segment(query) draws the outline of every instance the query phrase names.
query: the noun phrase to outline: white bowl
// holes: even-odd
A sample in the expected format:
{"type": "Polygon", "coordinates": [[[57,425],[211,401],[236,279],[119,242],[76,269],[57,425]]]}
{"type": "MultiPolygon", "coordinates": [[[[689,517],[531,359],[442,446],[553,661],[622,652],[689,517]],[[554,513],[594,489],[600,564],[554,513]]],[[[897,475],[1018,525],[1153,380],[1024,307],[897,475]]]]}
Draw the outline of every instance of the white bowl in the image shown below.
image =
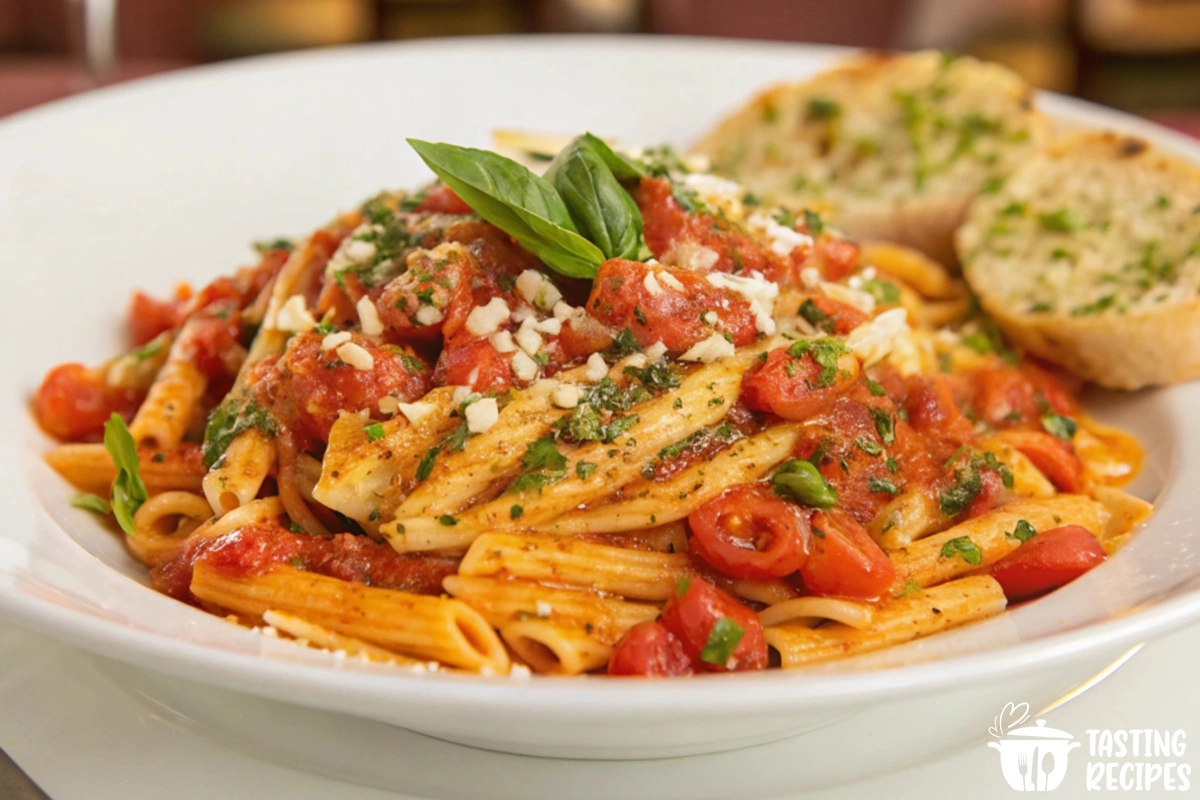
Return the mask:
{"type": "MultiPolygon", "coordinates": [[[[822,769],[797,775],[793,788],[854,778],[921,758],[979,734],[998,707],[1010,700],[1044,704],[1065,693],[1143,640],[1200,616],[1200,555],[1194,530],[1200,510],[1199,386],[1086,398],[1089,409],[1135,432],[1149,448],[1146,469],[1134,490],[1159,505],[1151,522],[1121,554],[1061,591],[986,623],[847,662],[801,670],[665,681],[494,678],[402,673],[386,668],[337,662],[328,655],[257,635],[154,593],[114,535],[66,502],[72,491],[38,458],[50,444],[28,419],[27,399],[47,367],[64,360],[98,361],[119,348],[121,314],[133,286],[164,294],[181,278],[200,283],[248,259],[245,243],[280,233],[301,233],[383,187],[416,185],[426,178],[404,136],[486,145],[491,128],[513,127],[570,133],[587,129],[631,141],[684,143],[759,86],[819,70],[835,52],[827,48],[645,38],[465,39],[324,51],[203,68],[122,86],[50,106],[0,123],[0,233],[9,301],[1,318],[4,372],[13,380],[1,397],[0,454],[8,477],[0,486],[7,524],[0,536],[0,611],[5,618],[143,670],[123,673],[140,690],[225,730],[278,747],[270,734],[196,699],[205,695],[151,672],[293,705],[339,712],[497,751],[578,758],[647,758],[724,750],[811,731],[841,719],[839,740],[808,736],[822,769]],[[895,732],[919,712],[922,729],[900,745],[895,732]],[[870,759],[829,757],[849,744],[870,759]]],[[[1200,163],[1200,144],[1131,117],[1048,95],[1043,108],[1066,124],[1102,125],[1137,132],[1200,163]]],[[[321,715],[297,713],[287,741],[322,742],[329,733],[321,715]]],[[[310,768],[352,773],[358,768],[314,745],[303,749],[310,768]]]]}

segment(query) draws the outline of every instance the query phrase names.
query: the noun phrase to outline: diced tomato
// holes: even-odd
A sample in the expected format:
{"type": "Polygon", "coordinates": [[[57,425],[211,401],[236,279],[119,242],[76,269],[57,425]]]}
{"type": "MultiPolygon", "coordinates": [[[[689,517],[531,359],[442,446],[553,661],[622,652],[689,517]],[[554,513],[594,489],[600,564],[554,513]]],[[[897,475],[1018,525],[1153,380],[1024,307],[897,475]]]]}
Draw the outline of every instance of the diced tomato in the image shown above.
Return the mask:
{"type": "Polygon", "coordinates": [[[809,295],[801,304],[800,308],[805,308],[805,301],[810,301],[826,319],[818,318],[817,327],[826,332],[839,335],[846,335],[862,324],[868,319],[868,315],[853,307],[825,295],[809,295]]]}
{"type": "Polygon", "coordinates": [[[192,316],[188,331],[194,330],[191,358],[198,368],[211,381],[236,374],[245,351],[239,343],[241,332],[241,313],[227,304],[225,307],[213,306],[192,316]]]}
{"type": "Polygon", "coordinates": [[[737,671],[765,669],[767,662],[767,646],[757,613],[703,579],[694,576],[681,597],[675,597],[668,603],[661,616],[661,624],[679,639],[694,668],[699,671],[737,671]],[[726,662],[718,664],[702,659],[705,649],[713,639],[714,629],[723,618],[737,627],[730,629],[728,622],[722,627],[736,632],[740,628],[741,636],[726,662]]]}
{"type": "Polygon", "coordinates": [[[905,406],[909,424],[929,442],[932,455],[937,460],[943,461],[948,458],[960,447],[974,438],[973,425],[963,414],[955,402],[951,386],[944,376],[936,376],[932,378],[913,377],[905,406]]]}
{"type": "Polygon", "coordinates": [[[449,343],[440,355],[432,379],[434,386],[468,386],[474,391],[484,392],[493,390],[502,391],[513,385],[514,377],[511,366],[511,354],[500,354],[486,338],[449,343]]]}
{"type": "Polygon", "coordinates": [[[1087,529],[1074,525],[1068,525],[1039,533],[1023,543],[1015,550],[992,565],[990,573],[1002,587],[1007,598],[1011,601],[1023,600],[1065,585],[1105,560],[1107,556],[1102,546],[1087,529]]]}
{"type": "Polygon", "coordinates": [[[730,336],[735,346],[742,346],[754,341],[758,335],[754,314],[748,301],[738,293],[715,287],[701,276],[686,270],[672,269],[664,270],[685,288],[681,291],[660,280],[657,294],[646,288],[645,281],[652,268],[638,262],[614,259],[601,264],[586,306],[587,311],[598,320],[616,329],[628,328],[642,348],[661,341],[672,355],[679,355],[717,331],[730,336]],[[715,316],[712,323],[704,318],[710,311],[715,316]]]}
{"type": "Polygon", "coordinates": [[[410,352],[392,345],[380,345],[368,337],[354,335],[351,341],[366,350],[374,362],[370,370],[360,369],[342,360],[336,350],[322,350],[322,335],[310,332],[293,335],[284,354],[275,363],[258,365],[252,385],[260,405],[270,409],[275,418],[289,431],[302,437],[300,442],[303,447],[328,440],[329,431],[342,409],[367,410],[377,414],[379,398],[390,395],[404,402],[416,400],[429,390],[429,373],[410,352]]]}
{"type": "Polygon", "coordinates": [[[697,253],[707,253],[711,263],[707,265],[707,271],[733,273],[759,272],[771,280],[782,280],[792,272],[791,264],[749,236],[734,228],[724,219],[709,214],[688,212],[676,201],[670,182],[657,178],[641,179],[635,198],[643,216],[645,242],[656,258],[666,264],[673,264],[687,269],[694,265],[697,253]]]}
{"type": "Polygon", "coordinates": [[[741,392],[742,401],[751,409],[770,412],[786,419],[800,421],[808,419],[824,411],[855,384],[859,369],[857,359],[847,353],[838,358],[833,374],[822,376],[822,372],[827,369],[817,362],[810,351],[799,357],[791,355],[788,349],[780,348],[769,352],[766,359],[748,372],[743,380],[741,392]]]}
{"type": "Polygon", "coordinates": [[[806,563],[800,570],[805,585],[814,595],[844,597],[875,602],[888,593],[895,581],[895,569],[889,558],[851,514],[840,509],[816,513],[812,521],[812,550],[806,563]]]}
{"type": "Polygon", "coordinates": [[[826,234],[817,237],[816,245],[814,249],[814,265],[818,268],[825,279],[831,281],[836,281],[849,274],[858,262],[860,247],[853,242],[841,239],[826,234]]]}
{"type": "Polygon", "coordinates": [[[1082,465],[1070,444],[1048,433],[1039,431],[1013,431],[1005,434],[1006,440],[1016,449],[1024,455],[1062,492],[1075,493],[1081,491],[1083,484],[1083,470],[1082,465]]]}
{"type": "Polygon", "coordinates": [[[991,510],[997,506],[1002,498],[1003,490],[1003,482],[1001,477],[995,470],[988,468],[980,468],[979,472],[981,487],[980,491],[967,507],[964,513],[964,518],[968,519],[978,516],[991,510]]]}
{"type": "Polygon", "coordinates": [[[449,187],[440,183],[430,188],[416,210],[418,213],[429,212],[437,212],[451,214],[470,214],[473,210],[449,187]]]}
{"type": "Polygon", "coordinates": [[[1065,381],[1071,380],[1075,382],[1074,389],[1078,391],[1079,385],[1078,379],[1069,378],[1061,373],[1055,373],[1031,361],[1023,361],[1018,368],[1027,381],[1033,386],[1040,399],[1044,399],[1051,409],[1057,413],[1070,416],[1076,416],[1080,410],[1079,402],[1065,381]]]}
{"type": "Polygon", "coordinates": [[[128,313],[131,336],[134,345],[143,345],[164,331],[171,330],[178,326],[182,319],[183,300],[178,298],[165,301],[158,300],[140,291],[136,291],[132,296],[128,313]]]}
{"type": "Polygon", "coordinates": [[[193,563],[201,561],[224,572],[241,576],[262,574],[279,563],[351,582],[368,583],[373,586],[426,594],[439,594],[442,590],[442,579],[457,570],[457,559],[445,556],[400,554],[386,544],[376,543],[368,537],[349,534],[318,536],[291,532],[274,519],[251,525],[219,538],[192,540],[174,556],[152,568],[151,576],[156,589],[179,599],[189,599],[193,563]]]}
{"type": "Polygon", "coordinates": [[[114,412],[128,419],[134,414],[144,397],[143,393],[133,390],[112,388],[107,385],[102,371],[89,369],[82,364],[69,363],[58,366],[48,372],[34,397],[33,410],[40,425],[48,434],[65,441],[74,441],[100,434],[104,424],[114,412]]]}
{"type": "Polygon", "coordinates": [[[432,341],[443,335],[448,338],[460,329],[476,304],[471,291],[472,281],[478,272],[477,265],[468,253],[459,249],[458,257],[441,257],[436,251],[415,251],[406,272],[386,285],[382,291],[376,304],[381,321],[391,336],[404,341],[432,341]],[[432,313],[436,322],[424,323],[422,313],[432,313]]]}
{"type": "Polygon", "coordinates": [[[658,621],[647,621],[638,624],[629,630],[616,646],[610,659],[607,670],[609,675],[627,675],[653,677],[672,677],[692,674],[692,664],[679,639],[658,621]]]}
{"type": "Polygon", "coordinates": [[[720,571],[732,577],[753,580],[768,579],[786,576],[801,568],[808,557],[810,532],[808,516],[796,505],[782,500],[765,484],[750,484],[730,488],[692,513],[687,520],[693,537],[691,544],[692,551],[720,571]]]}

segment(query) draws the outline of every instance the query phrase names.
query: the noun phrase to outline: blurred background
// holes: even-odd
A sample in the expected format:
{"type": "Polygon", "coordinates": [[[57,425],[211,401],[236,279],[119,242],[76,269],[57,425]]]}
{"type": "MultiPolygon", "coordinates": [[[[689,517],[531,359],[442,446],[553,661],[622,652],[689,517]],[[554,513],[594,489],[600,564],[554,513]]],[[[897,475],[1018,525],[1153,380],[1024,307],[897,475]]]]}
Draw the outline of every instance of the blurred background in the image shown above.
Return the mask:
{"type": "Polygon", "coordinates": [[[0,116],[85,89],[97,81],[110,82],[205,62],[286,50],[372,41],[514,33],[650,33],[832,43],[874,48],[937,47],[1006,63],[1036,85],[1139,113],[1200,135],[1200,0],[0,0],[0,116]],[[83,68],[86,41],[91,41],[92,73],[83,68]]]}

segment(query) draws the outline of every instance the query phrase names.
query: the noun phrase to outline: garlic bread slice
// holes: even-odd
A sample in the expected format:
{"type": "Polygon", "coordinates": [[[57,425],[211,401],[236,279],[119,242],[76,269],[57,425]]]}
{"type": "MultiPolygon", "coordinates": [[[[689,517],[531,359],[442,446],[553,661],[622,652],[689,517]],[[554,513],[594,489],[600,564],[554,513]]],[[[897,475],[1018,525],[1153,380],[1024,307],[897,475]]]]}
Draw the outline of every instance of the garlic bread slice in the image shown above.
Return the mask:
{"type": "Polygon", "coordinates": [[[766,200],[794,209],[811,208],[854,237],[900,242],[918,248],[941,263],[954,264],[953,233],[963,219],[967,205],[978,194],[997,188],[1011,170],[1041,148],[1049,127],[1032,107],[1032,89],[1013,73],[998,65],[928,51],[905,55],[863,54],[807,81],[772,87],[726,118],[694,147],[695,151],[709,158],[715,170],[729,175],[766,200]]]}
{"type": "Polygon", "coordinates": [[[1088,132],[1064,140],[1050,150],[1027,159],[998,192],[977,199],[956,239],[965,277],[983,305],[1015,343],[1100,385],[1123,390],[1200,378],[1200,168],[1163,154],[1139,139],[1107,132],[1088,132]]]}

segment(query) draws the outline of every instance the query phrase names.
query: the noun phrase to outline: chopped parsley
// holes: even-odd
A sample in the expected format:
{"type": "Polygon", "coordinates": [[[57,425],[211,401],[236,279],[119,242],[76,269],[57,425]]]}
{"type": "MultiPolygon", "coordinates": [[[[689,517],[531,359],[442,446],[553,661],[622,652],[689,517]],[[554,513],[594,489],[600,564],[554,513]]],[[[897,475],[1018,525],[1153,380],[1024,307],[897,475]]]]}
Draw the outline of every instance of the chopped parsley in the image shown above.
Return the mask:
{"type": "Polygon", "coordinates": [[[854,444],[861,450],[869,455],[876,456],[882,454],[882,447],[872,439],[865,437],[859,437],[854,440],[854,444]]]}
{"type": "Polygon", "coordinates": [[[921,591],[923,587],[916,581],[910,578],[905,583],[898,597],[905,597],[916,592],[921,591]]]}
{"type": "Polygon", "coordinates": [[[788,353],[795,358],[800,358],[807,354],[820,368],[816,381],[812,384],[811,388],[817,389],[829,387],[836,381],[838,373],[838,358],[848,352],[842,341],[832,338],[827,337],[813,340],[800,340],[791,345],[788,349],[788,353]]]}
{"type": "Polygon", "coordinates": [[[840,115],[841,111],[841,106],[835,101],[822,98],[813,98],[809,100],[807,108],[807,119],[811,121],[823,121],[832,119],[840,115]]]}
{"type": "Polygon", "coordinates": [[[885,396],[886,391],[882,385],[873,379],[867,378],[866,381],[866,385],[871,395],[878,397],[885,396]]]}
{"type": "Polygon", "coordinates": [[[665,359],[643,368],[628,366],[623,369],[624,374],[636,379],[648,390],[652,392],[664,392],[676,388],[680,385],[680,378],[679,373],[672,369],[670,362],[665,359]]]}
{"type": "Polygon", "coordinates": [[[878,304],[883,305],[895,305],[900,302],[901,296],[899,288],[893,282],[877,279],[869,279],[862,282],[862,289],[872,295],[878,304]]]}
{"type": "Polygon", "coordinates": [[[956,472],[956,483],[939,493],[939,507],[942,514],[946,516],[956,516],[964,511],[982,490],[982,480],[977,469],[972,469],[965,472],[961,470],[956,472]]]}
{"type": "Polygon", "coordinates": [[[872,407],[870,411],[877,432],[884,444],[891,444],[895,439],[895,421],[892,415],[884,409],[879,407],[872,407]]]}
{"type": "Polygon", "coordinates": [[[1056,232],[1068,233],[1076,231],[1084,226],[1083,220],[1072,210],[1064,207],[1056,211],[1038,214],[1038,222],[1044,230],[1056,232]]]}
{"type": "Polygon", "coordinates": [[[735,649],[744,636],[745,632],[743,628],[728,617],[722,617],[714,624],[707,642],[701,651],[700,658],[704,662],[721,666],[727,665],[735,649]]]}
{"type": "Polygon", "coordinates": [[[1042,426],[1047,432],[1064,441],[1072,441],[1077,431],[1077,424],[1075,420],[1067,416],[1051,412],[1048,412],[1041,417],[1042,426]]]}
{"type": "Polygon", "coordinates": [[[378,423],[372,423],[372,424],[365,426],[363,430],[370,442],[375,442],[385,437],[385,430],[382,424],[378,423]]]}
{"type": "Polygon", "coordinates": [[[587,480],[595,471],[598,465],[592,462],[584,461],[580,461],[576,463],[575,469],[576,473],[580,480],[587,480]]]}
{"type": "Polygon", "coordinates": [[[827,333],[833,333],[835,328],[835,322],[834,318],[822,311],[811,298],[806,298],[799,307],[798,314],[814,327],[827,333]]]}
{"type": "Polygon", "coordinates": [[[510,519],[516,520],[522,516],[524,512],[524,510],[522,506],[518,504],[513,504],[510,509],[510,519]]]}
{"type": "Polygon", "coordinates": [[[973,566],[981,565],[983,558],[983,554],[977,544],[968,536],[961,536],[949,540],[944,544],[940,552],[940,557],[948,559],[957,556],[961,557],[963,561],[973,566]]]}
{"type": "Polygon", "coordinates": [[[620,358],[631,354],[639,350],[639,346],[631,330],[627,328],[623,328],[616,336],[608,351],[608,355],[615,358],[620,358]]]}
{"type": "Polygon", "coordinates": [[[805,226],[809,234],[814,237],[820,236],[825,231],[826,227],[825,223],[819,214],[805,208],[803,215],[805,226]]]}
{"type": "Polygon", "coordinates": [[[447,514],[442,514],[438,519],[439,523],[445,526],[453,526],[457,525],[457,519],[451,515],[447,514]]]}
{"type": "Polygon", "coordinates": [[[1006,532],[1006,536],[1017,540],[1023,543],[1036,536],[1037,532],[1033,526],[1027,520],[1021,519],[1017,523],[1013,532],[1009,533],[1006,532]]]}
{"type": "Polygon", "coordinates": [[[899,489],[892,481],[884,479],[880,479],[873,476],[868,478],[868,488],[871,493],[882,493],[892,495],[898,494],[899,489]]]}

